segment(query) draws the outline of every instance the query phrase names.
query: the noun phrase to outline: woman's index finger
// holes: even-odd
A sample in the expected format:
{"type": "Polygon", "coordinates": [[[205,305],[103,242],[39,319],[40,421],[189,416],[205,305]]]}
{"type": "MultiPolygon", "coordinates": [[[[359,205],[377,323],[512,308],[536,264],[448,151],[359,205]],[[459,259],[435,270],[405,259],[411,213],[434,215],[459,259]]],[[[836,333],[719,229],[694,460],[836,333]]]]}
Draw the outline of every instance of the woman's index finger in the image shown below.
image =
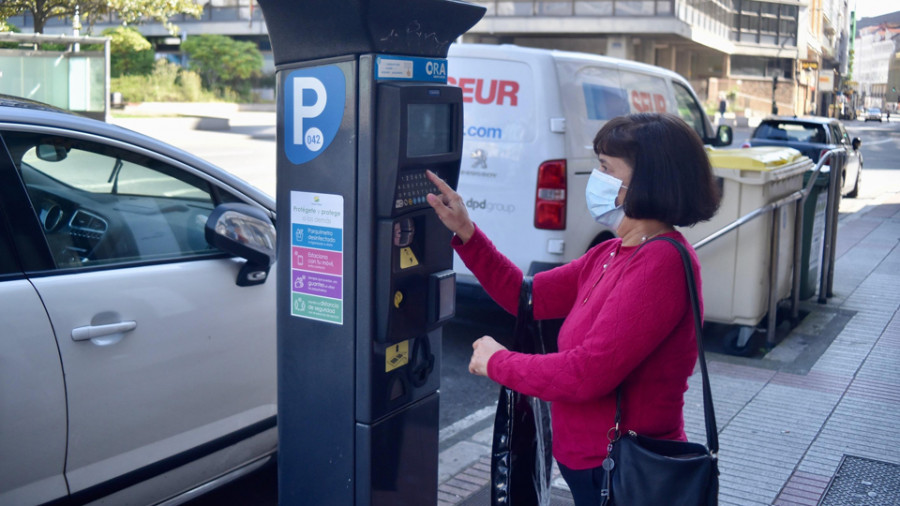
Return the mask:
{"type": "Polygon", "coordinates": [[[432,171],[426,169],[426,174],[429,179],[437,188],[440,193],[446,195],[450,195],[453,193],[453,189],[444,181],[432,171]]]}

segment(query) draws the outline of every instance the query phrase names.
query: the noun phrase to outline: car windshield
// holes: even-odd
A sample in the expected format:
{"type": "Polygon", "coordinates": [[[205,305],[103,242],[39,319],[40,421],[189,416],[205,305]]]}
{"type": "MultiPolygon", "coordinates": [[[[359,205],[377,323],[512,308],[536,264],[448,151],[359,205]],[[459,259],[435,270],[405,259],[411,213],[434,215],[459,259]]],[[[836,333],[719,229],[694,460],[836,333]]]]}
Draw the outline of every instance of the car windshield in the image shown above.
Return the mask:
{"type": "Polygon", "coordinates": [[[758,128],[754,134],[754,138],[773,140],[779,140],[793,142],[826,143],[826,134],[823,125],[785,122],[764,122],[758,128]]]}

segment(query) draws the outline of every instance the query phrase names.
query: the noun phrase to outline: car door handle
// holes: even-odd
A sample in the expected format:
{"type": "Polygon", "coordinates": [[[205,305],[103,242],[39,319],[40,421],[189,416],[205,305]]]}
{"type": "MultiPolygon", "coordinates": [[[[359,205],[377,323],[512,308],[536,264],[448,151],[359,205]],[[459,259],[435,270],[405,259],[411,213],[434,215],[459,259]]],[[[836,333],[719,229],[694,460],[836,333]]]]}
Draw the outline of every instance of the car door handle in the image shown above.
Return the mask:
{"type": "Polygon", "coordinates": [[[71,336],[74,341],[83,341],[114,334],[127,332],[135,329],[137,325],[135,321],[125,321],[111,324],[78,327],[72,330],[71,336]]]}

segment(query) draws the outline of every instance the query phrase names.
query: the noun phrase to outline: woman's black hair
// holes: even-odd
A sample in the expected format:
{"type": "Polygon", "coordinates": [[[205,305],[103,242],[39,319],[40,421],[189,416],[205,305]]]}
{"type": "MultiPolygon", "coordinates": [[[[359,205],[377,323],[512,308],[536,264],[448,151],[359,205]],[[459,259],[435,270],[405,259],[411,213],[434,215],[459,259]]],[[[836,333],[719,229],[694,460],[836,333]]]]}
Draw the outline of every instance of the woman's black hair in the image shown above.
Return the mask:
{"type": "Polygon", "coordinates": [[[625,159],[633,169],[623,205],[626,216],[637,219],[654,219],[670,225],[690,226],[713,217],[718,209],[721,193],[712,173],[712,169],[702,141],[695,131],[680,118],[670,114],[641,113],[617,117],[607,122],[596,135],[593,143],[595,153],[625,159]]]}

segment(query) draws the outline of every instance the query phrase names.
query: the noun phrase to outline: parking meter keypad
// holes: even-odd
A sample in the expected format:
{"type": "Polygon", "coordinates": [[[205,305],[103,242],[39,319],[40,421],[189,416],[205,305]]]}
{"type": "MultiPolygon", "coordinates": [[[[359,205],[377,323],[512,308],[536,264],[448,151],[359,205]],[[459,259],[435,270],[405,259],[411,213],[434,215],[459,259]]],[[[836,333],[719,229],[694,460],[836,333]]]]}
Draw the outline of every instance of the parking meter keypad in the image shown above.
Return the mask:
{"type": "Polygon", "coordinates": [[[401,209],[413,206],[427,204],[426,197],[427,193],[439,194],[436,186],[427,179],[424,171],[420,172],[410,172],[400,175],[396,194],[395,209],[401,209]]]}

